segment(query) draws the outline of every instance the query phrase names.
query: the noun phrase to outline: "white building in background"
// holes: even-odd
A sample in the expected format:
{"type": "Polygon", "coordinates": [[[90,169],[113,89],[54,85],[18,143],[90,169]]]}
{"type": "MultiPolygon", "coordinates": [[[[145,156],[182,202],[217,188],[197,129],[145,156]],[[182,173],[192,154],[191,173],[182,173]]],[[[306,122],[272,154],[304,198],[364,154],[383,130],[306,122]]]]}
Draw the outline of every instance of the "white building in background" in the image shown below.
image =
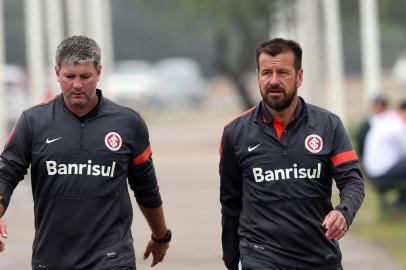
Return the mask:
{"type": "MultiPolygon", "coordinates": [[[[291,11],[286,8],[286,3],[276,4],[276,15],[272,21],[273,28],[270,32],[271,37],[278,36],[297,40],[301,45],[304,52],[303,57],[304,81],[300,93],[306,100],[317,105],[325,106],[340,116],[346,122],[345,109],[346,99],[344,81],[344,70],[341,27],[340,1],[334,0],[295,0],[296,10],[294,20],[289,20],[291,11]],[[325,40],[325,44],[322,44],[321,40],[325,40]]],[[[364,106],[370,99],[381,91],[381,59],[378,9],[376,0],[359,0],[361,24],[362,66],[364,89],[364,106]]],[[[401,67],[404,62],[406,70],[406,61],[400,61],[394,72],[398,78],[406,84],[406,76],[402,76],[403,72],[401,67]]]]}
{"type": "Polygon", "coordinates": [[[382,89],[382,80],[380,39],[379,22],[377,2],[376,0],[359,0],[360,6],[361,40],[362,64],[364,91],[364,107],[368,104],[372,98],[378,94],[382,89]]]}
{"type": "Polygon", "coordinates": [[[344,71],[341,26],[341,21],[339,0],[328,0],[322,2],[325,26],[326,44],[326,53],[325,51],[326,59],[326,86],[328,94],[327,105],[328,108],[339,116],[344,123],[347,123],[347,120],[345,104],[344,71]]]}
{"type": "Polygon", "coordinates": [[[45,79],[45,95],[54,95],[60,92],[58,83],[55,79],[54,71],[55,53],[56,48],[59,43],[63,38],[64,34],[63,25],[63,15],[61,1],[57,0],[46,0],[46,23],[47,37],[48,41],[47,43],[49,48],[47,52],[48,62],[45,69],[45,76],[48,76],[45,79]]]}
{"type": "MultiPolygon", "coordinates": [[[[110,0],[71,0],[67,1],[57,0],[48,0],[45,2],[41,0],[25,0],[26,29],[27,71],[30,82],[29,86],[31,99],[32,104],[39,103],[52,93],[59,93],[59,87],[54,83],[55,77],[53,70],[56,47],[63,38],[72,35],[84,34],[96,40],[100,46],[102,51],[102,58],[103,72],[107,74],[113,58],[113,46],[111,28],[110,0]],[[65,15],[67,19],[67,32],[66,34],[63,19],[65,15]],[[49,47],[47,53],[44,52],[46,44],[49,47]],[[44,28],[47,33],[43,33],[44,28]]],[[[101,79],[101,87],[105,86],[104,79],[101,79]]]]}
{"type": "Polygon", "coordinates": [[[45,73],[44,50],[44,44],[42,27],[43,11],[40,0],[25,0],[25,16],[26,42],[27,64],[27,71],[29,79],[29,91],[31,102],[31,104],[36,104],[41,102],[45,97],[45,78],[44,80],[45,73]]]}
{"type": "Polygon", "coordinates": [[[402,53],[395,62],[393,67],[392,74],[395,81],[401,86],[405,89],[406,89],[406,52],[402,53]]]}

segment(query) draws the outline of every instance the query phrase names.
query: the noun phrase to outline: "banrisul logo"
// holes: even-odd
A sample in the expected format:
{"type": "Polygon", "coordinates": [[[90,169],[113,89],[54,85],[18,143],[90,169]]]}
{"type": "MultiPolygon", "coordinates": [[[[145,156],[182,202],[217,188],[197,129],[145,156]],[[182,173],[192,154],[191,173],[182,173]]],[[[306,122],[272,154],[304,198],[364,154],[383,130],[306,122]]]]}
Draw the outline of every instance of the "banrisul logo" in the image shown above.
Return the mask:
{"type": "Polygon", "coordinates": [[[317,163],[317,168],[298,168],[298,166],[295,162],[291,168],[280,169],[270,170],[264,170],[258,167],[252,169],[253,174],[255,182],[272,181],[282,180],[297,179],[320,179],[321,173],[321,163],[317,163]]]}
{"type": "Polygon", "coordinates": [[[306,149],[312,153],[318,153],[322,150],[323,146],[323,142],[322,138],[318,135],[314,134],[307,136],[305,140],[305,145],[306,149]]]}
{"type": "Polygon", "coordinates": [[[52,160],[46,162],[46,166],[48,175],[83,175],[96,176],[113,177],[116,165],[116,163],[114,160],[110,166],[105,165],[93,164],[92,160],[88,160],[87,163],[78,164],[76,163],[72,163],[66,164],[62,163],[58,163],[52,160]]]}
{"type": "Polygon", "coordinates": [[[122,140],[120,135],[116,132],[109,132],[105,137],[105,144],[111,151],[115,151],[119,150],[122,144],[122,140]]]}

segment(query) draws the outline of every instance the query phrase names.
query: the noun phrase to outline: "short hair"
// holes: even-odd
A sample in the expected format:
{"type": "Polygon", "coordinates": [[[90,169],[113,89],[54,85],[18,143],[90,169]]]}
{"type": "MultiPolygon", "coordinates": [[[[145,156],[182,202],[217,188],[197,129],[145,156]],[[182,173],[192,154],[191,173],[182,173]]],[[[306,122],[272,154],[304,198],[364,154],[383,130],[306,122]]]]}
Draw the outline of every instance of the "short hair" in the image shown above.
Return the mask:
{"type": "Polygon", "coordinates": [[[295,58],[294,61],[294,65],[296,72],[302,67],[302,50],[300,46],[296,41],[279,38],[276,38],[259,43],[256,49],[256,59],[257,69],[259,69],[259,57],[261,53],[265,53],[269,55],[274,56],[284,53],[289,52],[293,52],[295,58]]]}
{"type": "Polygon", "coordinates": [[[56,55],[55,59],[56,63],[56,67],[59,69],[63,64],[67,64],[74,65],[89,61],[94,63],[96,70],[99,70],[101,65],[101,51],[99,45],[92,39],[86,36],[82,35],[75,35],[66,38],[59,44],[56,51],[56,55]]]}
{"type": "Polygon", "coordinates": [[[374,105],[376,105],[386,108],[388,105],[388,98],[385,96],[381,94],[376,95],[372,100],[372,104],[374,105]]]}

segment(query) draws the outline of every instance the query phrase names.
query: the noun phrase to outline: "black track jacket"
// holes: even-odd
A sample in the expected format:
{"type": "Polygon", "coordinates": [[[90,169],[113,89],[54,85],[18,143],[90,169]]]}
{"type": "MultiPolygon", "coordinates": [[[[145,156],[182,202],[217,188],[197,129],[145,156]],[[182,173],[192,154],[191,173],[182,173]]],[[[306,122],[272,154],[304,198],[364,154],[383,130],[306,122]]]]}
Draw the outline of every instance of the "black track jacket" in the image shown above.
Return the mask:
{"type": "Polygon", "coordinates": [[[301,97],[293,119],[287,126],[279,139],[273,124],[272,115],[264,108],[262,103],[242,114],[225,126],[220,151],[220,199],[222,207],[222,231],[223,259],[228,269],[236,269],[240,256],[247,255],[289,267],[308,269],[336,269],[341,262],[341,254],[337,240],[327,240],[322,224],[325,217],[333,208],[331,201],[333,177],[340,192],[340,204],[335,208],[343,213],[349,227],[364,198],[364,185],[357,158],[342,123],[337,116],[325,110],[306,103],[301,97]]]}
{"type": "Polygon", "coordinates": [[[30,163],[35,216],[35,237],[33,246],[32,269],[37,270],[70,270],[74,269],[93,270],[111,269],[122,266],[135,267],[135,258],[131,233],[132,209],[127,187],[127,178],[139,205],[151,208],[158,207],[162,204],[152,161],[148,131],[145,123],[139,114],[130,109],[118,105],[102,97],[101,91],[97,90],[99,105],[83,118],[79,118],[69,111],[65,105],[62,94],[47,103],[32,107],[22,113],[1,156],[0,165],[0,194],[5,196],[5,206],[7,206],[14,189],[26,173],[30,163]]]}

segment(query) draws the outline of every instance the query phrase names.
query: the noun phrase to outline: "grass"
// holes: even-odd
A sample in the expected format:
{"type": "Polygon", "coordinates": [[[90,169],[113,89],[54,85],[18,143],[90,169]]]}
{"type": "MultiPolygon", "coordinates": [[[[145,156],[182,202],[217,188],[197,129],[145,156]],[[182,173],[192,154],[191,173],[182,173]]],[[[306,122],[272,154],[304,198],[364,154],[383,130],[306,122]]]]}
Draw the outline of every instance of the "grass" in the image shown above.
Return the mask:
{"type": "Polygon", "coordinates": [[[352,227],[352,231],[361,238],[372,240],[377,242],[382,246],[406,268],[406,211],[390,210],[389,209],[385,210],[380,209],[379,200],[376,193],[371,186],[366,185],[366,196],[362,206],[355,219],[355,222],[352,227]]]}

